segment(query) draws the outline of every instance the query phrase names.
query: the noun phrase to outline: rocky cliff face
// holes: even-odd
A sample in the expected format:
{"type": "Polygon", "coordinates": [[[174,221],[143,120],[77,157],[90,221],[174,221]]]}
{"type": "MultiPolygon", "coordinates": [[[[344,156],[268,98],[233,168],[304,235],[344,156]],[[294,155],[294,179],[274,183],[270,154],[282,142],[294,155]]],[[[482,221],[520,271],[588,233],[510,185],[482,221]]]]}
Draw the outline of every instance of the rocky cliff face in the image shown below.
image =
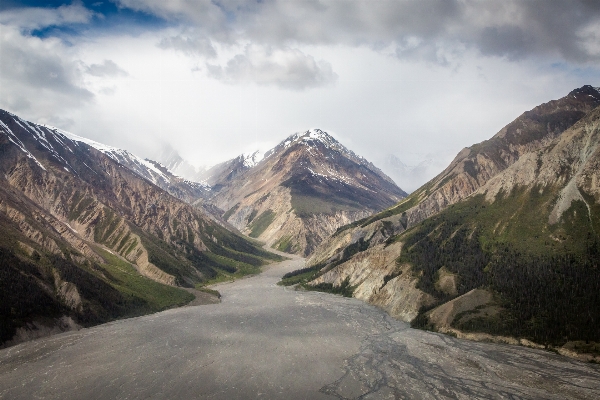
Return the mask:
{"type": "MultiPolygon", "coordinates": [[[[52,313],[71,312],[77,321],[102,321],[132,310],[153,309],[138,298],[141,283],[134,289],[126,288],[131,282],[121,282],[102,265],[120,265],[117,275],[130,268],[130,274],[141,275],[161,284],[190,286],[213,277],[222,272],[234,273],[236,269],[261,265],[270,255],[215,223],[199,210],[171,195],[151,182],[151,177],[139,175],[121,159],[115,159],[115,151],[99,148],[76,136],[25,121],[5,111],[0,111],[0,223],[4,232],[0,237],[0,247],[6,260],[16,258],[19,268],[5,266],[1,273],[9,275],[5,283],[15,278],[23,293],[10,295],[5,305],[17,301],[29,291],[40,291],[51,298],[56,307],[52,313]],[[124,304],[130,304],[114,314],[108,310],[118,309],[124,304]],[[123,301],[123,293],[127,294],[132,300],[123,301]],[[96,287],[105,288],[98,293],[96,287]]],[[[2,333],[3,342],[16,326],[46,314],[39,304],[17,319],[2,313],[3,322],[12,329],[2,333]]],[[[188,295],[177,292],[172,298],[182,298],[188,295]]],[[[160,293],[170,289],[152,286],[160,293]]]]}
{"type": "Polygon", "coordinates": [[[483,332],[494,335],[515,336],[538,342],[563,345],[566,340],[599,340],[600,276],[598,272],[600,240],[600,191],[598,187],[600,124],[600,92],[586,85],[562,99],[544,104],[521,116],[488,141],[462,151],[445,171],[397,206],[341,229],[317,250],[309,261],[310,265],[327,272],[311,283],[339,283],[347,277],[351,285],[358,285],[354,295],[376,304],[379,293],[389,293],[388,302],[398,301],[407,309],[434,308],[427,312],[394,314],[419,326],[448,331],[483,332]],[[406,288],[388,288],[393,279],[383,280],[379,259],[388,252],[391,259],[415,280],[413,288],[422,292],[421,300],[408,298],[406,288]]]}
{"type": "Polygon", "coordinates": [[[396,260],[402,248],[402,243],[396,243],[390,246],[378,245],[368,249],[320,276],[312,281],[311,284],[330,283],[336,286],[341,286],[347,279],[347,284],[354,288],[353,296],[380,307],[396,318],[406,321],[410,321],[415,318],[422,307],[431,305],[435,303],[434,298],[416,287],[419,278],[412,275],[410,266],[397,264],[396,260]]]}
{"type": "Polygon", "coordinates": [[[211,201],[225,211],[224,218],[243,232],[265,241],[271,246],[279,250],[305,255],[310,254],[319,243],[341,226],[389,206],[405,196],[404,192],[372,164],[347,149],[324,131],[313,130],[293,135],[265,154],[262,160],[251,166],[241,158],[232,161],[222,174],[227,178],[214,184],[223,186],[211,201]]]}

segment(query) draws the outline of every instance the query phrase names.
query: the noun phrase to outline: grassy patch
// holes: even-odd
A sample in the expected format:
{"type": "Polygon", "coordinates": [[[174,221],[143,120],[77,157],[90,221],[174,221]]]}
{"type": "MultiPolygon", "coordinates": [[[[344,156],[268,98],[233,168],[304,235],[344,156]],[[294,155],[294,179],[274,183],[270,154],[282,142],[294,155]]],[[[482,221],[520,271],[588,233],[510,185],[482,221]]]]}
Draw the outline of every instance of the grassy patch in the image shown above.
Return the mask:
{"type": "Polygon", "coordinates": [[[368,218],[365,221],[361,223],[360,227],[365,227],[379,220],[403,213],[419,203],[418,193],[414,193],[401,202],[397,205],[393,207],[383,211],[368,218]]]}
{"type": "Polygon", "coordinates": [[[68,218],[70,221],[77,220],[83,213],[94,201],[94,199],[90,197],[81,197],[78,192],[73,198],[72,207],[68,214],[68,218]]]}
{"type": "MultiPolygon", "coordinates": [[[[347,230],[358,227],[365,227],[375,222],[385,218],[404,213],[409,209],[418,204],[419,200],[419,192],[415,192],[394,206],[383,211],[343,226],[337,229],[333,236],[338,235],[347,230]]],[[[405,229],[407,224],[403,223],[405,229]]]]}
{"type": "Polygon", "coordinates": [[[250,237],[255,238],[259,237],[268,227],[274,220],[276,215],[273,211],[269,209],[264,212],[257,217],[248,227],[252,230],[249,234],[250,237]]]}
{"type": "Polygon", "coordinates": [[[291,252],[293,246],[291,238],[291,236],[284,236],[286,237],[282,237],[279,241],[275,243],[273,247],[277,250],[283,252],[291,252]]]}
{"type": "Polygon", "coordinates": [[[121,218],[117,215],[111,210],[105,208],[102,213],[102,218],[100,218],[94,227],[94,241],[98,243],[109,244],[105,243],[115,230],[121,221],[121,218]]]}
{"type": "Polygon", "coordinates": [[[315,214],[334,214],[340,207],[334,203],[318,197],[314,196],[303,195],[298,193],[292,195],[292,200],[291,202],[292,208],[297,216],[301,218],[305,218],[315,214]]]}
{"type": "Polygon", "coordinates": [[[220,299],[221,297],[220,291],[212,289],[206,287],[202,285],[196,285],[196,290],[213,295],[220,299]]]}
{"type": "Polygon", "coordinates": [[[101,249],[99,251],[107,263],[101,266],[105,270],[114,278],[109,280],[110,284],[122,293],[130,296],[134,296],[142,299],[147,303],[148,309],[143,311],[154,312],[186,304],[194,299],[193,295],[179,288],[169,286],[159,283],[140,275],[137,271],[131,264],[108,252],[101,249]]]}
{"type": "Polygon", "coordinates": [[[254,219],[257,215],[259,210],[253,209],[249,215],[247,221],[249,225],[254,219]]]}
{"type": "Polygon", "coordinates": [[[226,212],[225,213],[222,218],[226,221],[236,212],[239,207],[239,203],[232,207],[226,212]]]}

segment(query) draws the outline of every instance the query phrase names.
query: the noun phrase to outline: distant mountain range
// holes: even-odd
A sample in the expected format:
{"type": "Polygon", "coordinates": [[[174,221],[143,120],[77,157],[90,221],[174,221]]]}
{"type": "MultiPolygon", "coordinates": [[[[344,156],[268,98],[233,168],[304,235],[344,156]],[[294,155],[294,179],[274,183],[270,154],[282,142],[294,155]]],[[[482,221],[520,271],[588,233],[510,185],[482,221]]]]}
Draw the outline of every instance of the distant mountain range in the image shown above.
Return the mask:
{"type": "Polygon", "coordinates": [[[206,173],[206,167],[196,167],[189,163],[188,161],[181,157],[179,153],[169,145],[164,145],[162,151],[157,154],[155,159],[163,165],[173,174],[194,182],[202,182],[206,173]]]}
{"type": "Polygon", "coordinates": [[[393,207],[341,228],[316,250],[309,261],[313,271],[310,284],[352,288],[354,296],[380,306],[396,317],[412,322],[416,326],[447,332],[463,337],[526,343],[535,342],[560,346],[576,340],[600,342],[600,110],[600,89],[584,85],[560,99],[551,101],[524,113],[490,139],[462,150],[444,171],[393,207]]]}

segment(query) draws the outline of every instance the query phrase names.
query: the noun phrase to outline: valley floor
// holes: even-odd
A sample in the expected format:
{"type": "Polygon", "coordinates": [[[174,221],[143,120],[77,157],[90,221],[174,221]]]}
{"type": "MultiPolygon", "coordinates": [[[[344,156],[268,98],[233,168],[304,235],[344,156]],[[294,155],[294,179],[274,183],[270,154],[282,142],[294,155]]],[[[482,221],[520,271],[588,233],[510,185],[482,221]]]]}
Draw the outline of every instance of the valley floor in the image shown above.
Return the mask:
{"type": "Polygon", "coordinates": [[[513,346],[472,342],[409,328],[407,324],[394,320],[378,309],[357,300],[316,292],[301,292],[275,285],[284,273],[302,267],[304,260],[297,258],[268,267],[261,275],[221,285],[222,302],[218,304],[177,308],[147,316],[118,321],[75,332],[70,332],[0,350],[0,398],[15,399],[48,398],[54,399],[75,398],[95,399],[120,398],[303,399],[352,398],[373,399],[503,398],[520,399],[600,399],[600,365],[586,364],[544,351],[513,346]]]}

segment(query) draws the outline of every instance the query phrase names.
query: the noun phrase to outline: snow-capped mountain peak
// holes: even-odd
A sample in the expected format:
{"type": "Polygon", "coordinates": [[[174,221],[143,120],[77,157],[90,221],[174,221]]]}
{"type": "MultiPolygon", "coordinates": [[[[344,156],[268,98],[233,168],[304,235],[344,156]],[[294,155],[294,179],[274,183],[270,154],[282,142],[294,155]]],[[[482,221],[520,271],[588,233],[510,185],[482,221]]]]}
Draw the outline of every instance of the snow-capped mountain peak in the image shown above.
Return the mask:
{"type": "Polygon", "coordinates": [[[245,153],[241,156],[243,160],[243,165],[248,168],[254,167],[257,164],[264,158],[264,154],[259,150],[256,151],[252,153],[245,153]]]}
{"type": "Polygon", "coordinates": [[[284,148],[286,148],[296,143],[302,143],[309,144],[316,141],[323,143],[326,147],[332,147],[336,145],[341,145],[333,137],[326,132],[320,129],[316,128],[314,129],[310,129],[306,131],[296,133],[290,136],[282,143],[284,148]]]}

